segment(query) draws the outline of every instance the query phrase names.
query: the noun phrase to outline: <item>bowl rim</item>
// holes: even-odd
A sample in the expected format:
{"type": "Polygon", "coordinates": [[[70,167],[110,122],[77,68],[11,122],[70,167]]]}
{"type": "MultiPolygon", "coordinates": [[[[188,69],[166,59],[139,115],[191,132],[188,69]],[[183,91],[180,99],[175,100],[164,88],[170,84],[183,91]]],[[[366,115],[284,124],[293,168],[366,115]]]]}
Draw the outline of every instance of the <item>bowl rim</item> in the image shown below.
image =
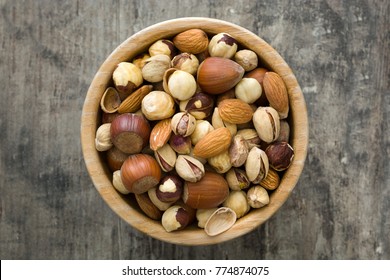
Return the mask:
{"type": "Polygon", "coordinates": [[[277,212],[287,199],[295,187],[303,170],[308,148],[308,122],[306,104],[303,94],[296,78],[291,69],[277,51],[260,37],[252,32],[236,24],[222,20],[203,17],[183,17],[159,22],[137,32],[120,44],[105,60],[96,73],[87,92],[82,111],[81,122],[81,145],[85,164],[90,177],[95,187],[103,199],[116,214],[134,228],[153,238],[170,243],[190,246],[215,244],[231,240],[249,233],[261,225],[277,212]],[[294,150],[295,155],[291,165],[282,178],[280,185],[271,195],[269,205],[259,209],[254,209],[244,217],[238,220],[233,227],[224,233],[213,237],[208,236],[202,229],[191,227],[185,230],[167,233],[158,221],[151,220],[127,203],[122,195],[115,190],[110,179],[107,175],[108,170],[102,163],[100,153],[95,149],[94,142],[100,107],[100,98],[111,79],[112,73],[119,62],[128,61],[136,55],[147,49],[151,42],[165,38],[169,38],[178,33],[193,28],[199,28],[210,34],[225,32],[229,33],[242,45],[256,52],[264,65],[281,76],[285,83],[288,91],[290,106],[290,117],[294,128],[298,126],[300,131],[292,131],[290,143],[294,150]]]}

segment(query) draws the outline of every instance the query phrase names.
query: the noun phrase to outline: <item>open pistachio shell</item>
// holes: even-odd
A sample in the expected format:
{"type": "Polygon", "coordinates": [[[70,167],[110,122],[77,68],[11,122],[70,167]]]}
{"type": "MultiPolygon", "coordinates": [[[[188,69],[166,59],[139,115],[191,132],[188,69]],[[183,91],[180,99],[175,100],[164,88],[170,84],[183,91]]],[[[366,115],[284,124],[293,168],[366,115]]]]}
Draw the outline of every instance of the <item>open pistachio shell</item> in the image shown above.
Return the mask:
{"type": "Polygon", "coordinates": [[[209,217],[205,225],[204,229],[207,235],[211,236],[215,236],[224,232],[231,228],[233,226],[237,219],[236,213],[231,209],[227,207],[220,207],[209,217]]]}
{"type": "Polygon", "coordinates": [[[100,104],[103,111],[107,113],[116,113],[121,103],[120,95],[119,94],[116,89],[112,87],[108,87],[105,91],[101,99],[101,100],[100,104]]]}

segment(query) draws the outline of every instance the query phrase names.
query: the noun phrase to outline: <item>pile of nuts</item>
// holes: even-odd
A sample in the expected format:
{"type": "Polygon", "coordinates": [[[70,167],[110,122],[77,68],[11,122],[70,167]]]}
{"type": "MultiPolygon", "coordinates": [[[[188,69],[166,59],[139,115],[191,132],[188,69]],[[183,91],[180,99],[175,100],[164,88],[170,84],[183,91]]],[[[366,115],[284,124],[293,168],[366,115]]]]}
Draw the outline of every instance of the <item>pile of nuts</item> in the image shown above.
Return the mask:
{"type": "Polygon", "coordinates": [[[105,91],[101,99],[102,123],[96,130],[95,148],[105,155],[109,169],[113,172],[112,182],[115,189],[124,195],[134,195],[139,207],[149,218],[160,221],[167,232],[183,229],[194,222],[209,235],[213,236],[226,231],[240,218],[247,214],[252,208],[265,207],[269,202],[269,194],[279,186],[281,174],[291,165],[294,154],[293,148],[288,144],[290,129],[287,120],[289,113],[289,101],[286,86],[278,74],[262,67],[255,52],[243,47],[228,33],[208,34],[199,29],[190,29],[170,38],[158,40],[145,51],[128,62],[120,62],[112,74],[112,83],[105,91]]]}

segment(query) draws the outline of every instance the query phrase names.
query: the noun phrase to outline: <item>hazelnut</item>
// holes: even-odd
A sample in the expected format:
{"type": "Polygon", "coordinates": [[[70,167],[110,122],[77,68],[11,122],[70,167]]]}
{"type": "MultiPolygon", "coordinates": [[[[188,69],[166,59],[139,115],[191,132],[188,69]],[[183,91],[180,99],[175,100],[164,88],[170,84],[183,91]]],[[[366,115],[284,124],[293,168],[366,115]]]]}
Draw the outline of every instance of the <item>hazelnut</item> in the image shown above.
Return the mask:
{"type": "Polygon", "coordinates": [[[111,123],[108,123],[100,125],[96,132],[95,143],[96,150],[101,151],[106,151],[110,149],[113,145],[113,144],[111,140],[111,135],[110,131],[111,127],[111,123]]]}
{"type": "Polygon", "coordinates": [[[235,96],[245,102],[249,104],[255,103],[254,102],[258,99],[259,99],[262,94],[262,90],[261,86],[256,79],[252,78],[244,78],[236,85],[235,90],[235,96]]]}
{"type": "Polygon", "coordinates": [[[186,137],[179,135],[172,134],[169,140],[169,144],[172,148],[175,151],[179,154],[189,154],[191,151],[192,144],[191,142],[191,138],[188,136],[186,137]]]}
{"type": "Polygon", "coordinates": [[[157,186],[150,189],[149,189],[147,193],[149,198],[152,202],[160,211],[164,211],[168,209],[173,203],[171,202],[164,202],[160,200],[157,196],[157,186]]]}
{"type": "Polygon", "coordinates": [[[145,214],[150,218],[154,220],[160,220],[162,216],[162,211],[157,208],[152,202],[149,197],[147,193],[143,193],[141,194],[135,194],[136,202],[137,200],[138,205],[145,214]]]}
{"type": "Polygon", "coordinates": [[[161,168],[164,172],[168,172],[173,170],[175,165],[176,159],[176,154],[175,152],[169,144],[165,144],[164,146],[160,148],[155,151],[154,152],[155,157],[161,168]]]}
{"type": "Polygon", "coordinates": [[[162,221],[162,225],[167,232],[170,232],[183,229],[184,228],[189,224],[189,218],[190,220],[189,214],[185,209],[184,207],[178,205],[174,205],[169,208],[163,213],[161,223],[162,221]]]}
{"type": "Polygon", "coordinates": [[[130,192],[124,185],[121,178],[121,174],[120,170],[117,170],[113,172],[113,177],[112,182],[115,189],[121,193],[126,195],[127,194],[131,193],[130,192]]]}
{"type": "Polygon", "coordinates": [[[195,129],[191,135],[190,134],[192,144],[195,145],[205,136],[210,132],[214,130],[214,128],[208,121],[204,120],[197,120],[196,123],[195,129]]]}
{"type": "Polygon", "coordinates": [[[172,68],[167,70],[164,74],[163,81],[163,86],[165,91],[170,94],[176,99],[181,101],[186,100],[192,97],[195,93],[197,88],[197,84],[194,76],[189,73],[188,72],[172,68]]]}
{"type": "Polygon", "coordinates": [[[205,172],[203,164],[198,160],[190,156],[184,155],[179,155],[176,160],[175,169],[178,175],[183,179],[190,182],[196,182],[200,180],[204,176],[205,172]]]}
{"type": "Polygon", "coordinates": [[[268,193],[266,189],[260,186],[252,186],[247,192],[247,201],[249,205],[253,208],[260,208],[268,204],[269,202],[269,197],[268,193]]]}
{"type": "Polygon", "coordinates": [[[175,112],[175,103],[173,99],[170,95],[163,91],[152,91],[144,97],[142,101],[142,112],[148,120],[162,120],[171,117],[175,112]]]}
{"type": "Polygon", "coordinates": [[[173,58],[171,62],[173,68],[187,72],[192,75],[195,75],[199,66],[199,62],[195,55],[188,53],[181,53],[173,58]]]}
{"type": "Polygon", "coordinates": [[[280,129],[280,122],[279,115],[277,111],[271,107],[260,107],[253,113],[253,123],[258,134],[261,140],[267,143],[270,143],[274,141],[279,137],[280,129]]]}
{"type": "Polygon", "coordinates": [[[183,200],[186,204],[195,209],[203,208],[201,209],[218,207],[227,197],[229,193],[229,188],[227,183],[225,179],[219,174],[212,172],[206,172],[201,180],[197,182],[190,182],[186,181],[184,184],[183,195],[183,200]]]}
{"type": "Polygon", "coordinates": [[[191,135],[195,129],[196,125],[196,121],[194,117],[190,114],[185,112],[180,112],[175,114],[172,118],[171,124],[172,130],[176,135],[180,135],[185,137],[191,135]]]}
{"type": "Polygon", "coordinates": [[[222,119],[219,113],[219,111],[218,107],[215,107],[214,110],[212,117],[212,126],[216,129],[223,127],[225,127],[228,129],[232,136],[234,136],[237,132],[237,125],[235,124],[230,123],[223,120],[222,119]]]}
{"type": "Polygon", "coordinates": [[[149,82],[154,83],[162,81],[165,71],[170,68],[171,61],[169,56],[163,54],[159,54],[146,59],[145,62],[144,66],[142,69],[142,75],[145,80],[149,82]]]}
{"type": "Polygon", "coordinates": [[[144,154],[138,154],[134,155],[130,155],[123,164],[121,168],[121,178],[124,185],[130,192],[138,194],[145,192],[152,188],[158,184],[161,178],[161,170],[156,160],[152,156],[144,154]]]}
{"type": "Polygon", "coordinates": [[[243,190],[249,187],[250,186],[250,182],[244,170],[236,168],[231,168],[226,174],[226,180],[228,183],[230,189],[233,190],[243,190]]]}
{"type": "Polygon", "coordinates": [[[197,92],[194,96],[187,100],[181,101],[180,103],[180,107],[181,111],[185,111],[191,113],[195,118],[199,120],[208,118],[211,114],[214,106],[214,101],[212,97],[202,92],[197,92]]]}
{"type": "Polygon", "coordinates": [[[121,99],[122,99],[131,93],[134,89],[138,87],[143,83],[143,79],[141,71],[138,67],[133,64],[129,62],[120,62],[117,66],[113,73],[113,80],[116,88],[121,95],[122,93],[121,99]]]}
{"type": "Polygon", "coordinates": [[[198,227],[203,228],[204,228],[205,225],[210,216],[219,208],[213,207],[215,208],[201,209],[197,209],[196,212],[196,217],[198,221],[198,227]]]}
{"type": "Polygon", "coordinates": [[[276,142],[271,144],[266,148],[265,152],[268,158],[270,166],[277,171],[282,171],[287,169],[290,165],[293,159],[294,155],[294,151],[292,147],[286,142],[276,142]]]}
{"type": "Polygon", "coordinates": [[[247,160],[245,164],[245,168],[249,181],[250,181],[256,184],[258,183],[266,177],[268,173],[269,167],[268,157],[267,156],[265,152],[259,148],[255,147],[253,147],[250,151],[248,155],[247,160]]]}
{"type": "Polygon", "coordinates": [[[166,55],[171,59],[176,55],[176,49],[172,41],[165,39],[162,39],[158,40],[149,47],[149,54],[152,58],[152,56],[161,55],[161,54],[166,55]]]}
{"type": "Polygon", "coordinates": [[[250,207],[247,201],[247,197],[245,192],[240,190],[241,191],[230,191],[229,195],[225,201],[223,202],[223,206],[231,209],[236,213],[237,219],[245,215],[250,209],[250,207]]]}
{"type": "Polygon", "coordinates": [[[111,136],[111,140],[114,145],[123,152],[129,154],[135,154],[140,152],[148,143],[150,135],[150,126],[147,120],[142,116],[130,113],[126,113],[120,115],[113,120],[111,124],[110,132],[111,136]]]}
{"type": "Polygon", "coordinates": [[[144,66],[146,62],[146,60],[150,58],[150,55],[146,53],[141,53],[143,54],[137,55],[137,56],[133,58],[132,63],[135,65],[140,69],[142,69],[144,66]]]}
{"type": "Polygon", "coordinates": [[[218,173],[222,174],[227,172],[232,166],[230,159],[229,153],[227,150],[215,156],[208,158],[208,161],[209,165],[213,167],[217,173],[218,173]]]}
{"type": "Polygon", "coordinates": [[[234,56],[234,61],[235,61],[243,67],[246,72],[250,71],[256,68],[258,64],[258,59],[257,55],[254,51],[246,49],[244,49],[236,52],[234,56]]]}
{"type": "Polygon", "coordinates": [[[248,144],[242,135],[235,135],[229,148],[229,154],[231,165],[235,167],[239,167],[243,165],[245,162],[248,156],[249,150],[248,144]]]}
{"type": "Polygon", "coordinates": [[[179,177],[175,175],[168,175],[164,177],[163,177],[158,186],[156,190],[156,194],[160,201],[173,203],[180,199],[182,194],[183,187],[183,183],[179,177]]]}
{"type": "Polygon", "coordinates": [[[211,56],[214,57],[232,58],[235,54],[237,50],[238,44],[237,46],[237,41],[230,35],[227,33],[220,33],[215,35],[211,38],[211,39],[209,43],[208,50],[211,56]]]}
{"type": "Polygon", "coordinates": [[[113,172],[120,169],[125,160],[128,158],[129,154],[123,152],[116,147],[114,145],[112,148],[107,151],[107,163],[111,171],[113,172]]]}

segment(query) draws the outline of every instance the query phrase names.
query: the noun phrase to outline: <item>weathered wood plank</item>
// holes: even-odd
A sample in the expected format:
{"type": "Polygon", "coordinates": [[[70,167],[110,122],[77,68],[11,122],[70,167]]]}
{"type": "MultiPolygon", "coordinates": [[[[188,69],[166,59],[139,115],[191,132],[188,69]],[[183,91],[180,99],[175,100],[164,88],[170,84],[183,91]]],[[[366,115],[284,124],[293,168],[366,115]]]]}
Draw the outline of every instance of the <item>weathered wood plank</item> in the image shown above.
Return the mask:
{"type": "Polygon", "coordinates": [[[0,103],[0,259],[275,259],[390,259],[390,254],[390,170],[388,161],[390,148],[389,121],[390,101],[389,78],[389,2],[385,1],[289,1],[151,1],[16,1],[0,0],[0,39],[2,51],[0,55],[0,83],[3,87],[0,103]],[[79,139],[81,109],[88,86],[99,66],[114,48],[132,34],[152,24],[168,19],[185,16],[205,16],[227,20],[247,28],[262,37],[279,51],[295,72],[306,98],[310,123],[310,147],[305,170],[291,197],[277,214],[262,227],[241,238],[215,246],[187,247],[168,244],[148,237],[131,228],[117,217],[102,200],[94,188],[84,166],[79,139]]]}

